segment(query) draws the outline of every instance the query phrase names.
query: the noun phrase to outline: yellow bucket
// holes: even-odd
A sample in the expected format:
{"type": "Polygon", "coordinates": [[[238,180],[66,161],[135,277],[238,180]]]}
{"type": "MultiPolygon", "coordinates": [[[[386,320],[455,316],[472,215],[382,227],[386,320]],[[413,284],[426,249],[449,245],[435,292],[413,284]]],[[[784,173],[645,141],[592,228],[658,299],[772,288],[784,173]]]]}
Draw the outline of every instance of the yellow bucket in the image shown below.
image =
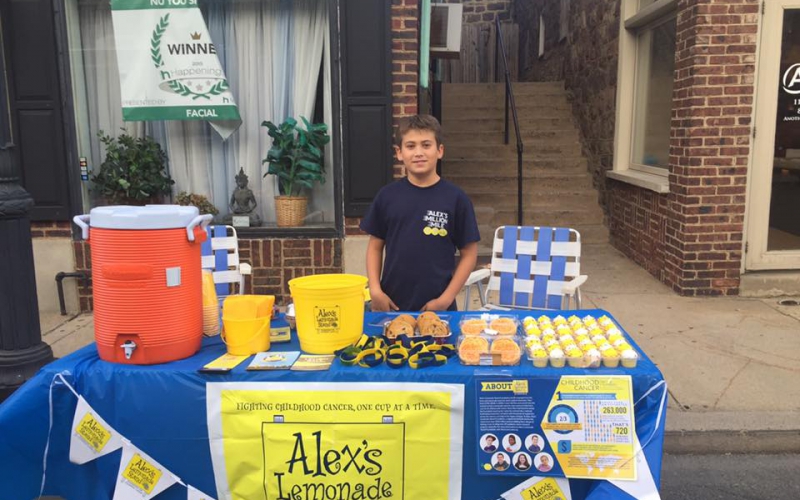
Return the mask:
{"type": "Polygon", "coordinates": [[[228,353],[232,355],[249,355],[269,350],[270,346],[270,320],[275,297],[263,295],[238,295],[225,298],[223,305],[223,327],[222,340],[226,344],[228,353]]]}
{"type": "Polygon", "coordinates": [[[345,274],[321,274],[296,278],[289,281],[289,288],[294,302],[298,337],[302,351],[314,354],[330,354],[339,349],[354,343],[362,334],[364,317],[364,290],[368,280],[364,276],[345,274]]]}

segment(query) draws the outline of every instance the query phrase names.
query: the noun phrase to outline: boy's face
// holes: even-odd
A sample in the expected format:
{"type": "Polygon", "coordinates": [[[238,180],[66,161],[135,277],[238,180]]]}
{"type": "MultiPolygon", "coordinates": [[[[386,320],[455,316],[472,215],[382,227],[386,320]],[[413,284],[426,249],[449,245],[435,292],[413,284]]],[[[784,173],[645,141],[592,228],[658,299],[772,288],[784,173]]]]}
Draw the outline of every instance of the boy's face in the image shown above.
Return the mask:
{"type": "Polygon", "coordinates": [[[395,147],[397,159],[403,163],[407,171],[408,175],[420,179],[424,179],[435,174],[437,160],[442,158],[444,153],[444,148],[441,144],[437,146],[435,135],[432,131],[411,129],[403,137],[402,142],[400,147],[395,147]]]}

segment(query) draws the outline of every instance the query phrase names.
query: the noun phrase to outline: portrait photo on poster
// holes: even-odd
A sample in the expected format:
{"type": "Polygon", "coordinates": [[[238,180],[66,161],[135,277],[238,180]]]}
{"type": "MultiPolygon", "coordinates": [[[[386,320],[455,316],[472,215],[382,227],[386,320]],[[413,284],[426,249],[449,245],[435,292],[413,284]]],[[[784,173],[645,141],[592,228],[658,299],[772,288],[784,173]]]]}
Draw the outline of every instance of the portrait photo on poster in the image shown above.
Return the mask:
{"type": "Polygon", "coordinates": [[[510,461],[508,455],[503,452],[497,452],[492,458],[492,465],[495,470],[500,471],[504,471],[508,469],[510,465],[510,461]]]}
{"type": "Polygon", "coordinates": [[[496,452],[498,448],[497,446],[498,438],[493,434],[484,434],[480,440],[480,445],[483,451],[490,453],[496,452]]]}
{"type": "Polygon", "coordinates": [[[534,461],[534,465],[538,471],[543,472],[548,472],[552,469],[553,465],[553,459],[551,455],[547,453],[540,453],[535,456],[534,461]]]}
{"type": "Polygon", "coordinates": [[[525,448],[531,453],[537,453],[541,452],[544,448],[544,439],[540,435],[536,434],[528,434],[525,439],[525,448]]]}
{"type": "Polygon", "coordinates": [[[521,440],[517,434],[510,433],[512,434],[506,434],[503,438],[503,442],[502,442],[504,450],[510,453],[515,453],[520,450],[521,446],[521,440]]]}

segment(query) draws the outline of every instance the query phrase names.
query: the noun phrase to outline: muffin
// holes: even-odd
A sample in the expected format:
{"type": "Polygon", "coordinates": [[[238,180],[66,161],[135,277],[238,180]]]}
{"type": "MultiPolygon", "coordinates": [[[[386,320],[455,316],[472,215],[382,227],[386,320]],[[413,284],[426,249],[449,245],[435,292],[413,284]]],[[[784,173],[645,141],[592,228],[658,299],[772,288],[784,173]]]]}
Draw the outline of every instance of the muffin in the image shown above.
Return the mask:
{"type": "Polygon", "coordinates": [[[584,362],[586,367],[593,368],[598,368],[600,365],[602,360],[602,356],[598,349],[590,349],[584,353],[584,362]]]}
{"type": "Polygon", "coordinates": [[[445,337],[449,335],[449,329],[446,323],[439,319],[435,319],[437,320],[423,321],[419,329],[419,333],[422,335],[430,335],[434,337],[445,337]]]}
{"type": "Polygon", "coordinates": [[[492,342],[490,352],[493,353],[500,353],[501,363],[504,365],[515,365],[519,363],[521,356],[521,350],[518,343],[514,340],[510,338],[498,338],[492,342]]]}
{"type": "Polygon", "coordinates": [[[401,335],[413,336],[415,332],[414,327],[401,318],[399,317],[393,320],[389,324],[386,329],[385,333],[386,337],[390,339],[394,339],[401,335]]]}
{"type": "Polygon", "coordinates": [[[533,365],[539,368],[543,368],[547,367],[548,361],[548,355],[546,351],[542,349],[536,349],[530,354],[533,359],[533,365]]]}
{"type": "Polygon", "coordinates": [[[487,322],[481,319],[469,319],[461,322],[460,328],[462,334],[467,335],[477,335],[481,333],[488,328],[487,322]]]}
{"type": "Polygon", "coordinates": [[[621,352],[621,362],[623,367],[630,368],[635,368],[637,364],[639,355],[632,349],[628,349],[621,352]]]}
{"type": "Polygon", "coordinates": [[[584,360],[583,353],[579,350],[574,350],[567,353],[567,361],[570,367],[575,368],[584,368],[584,360]]]}
{"type": "Polygon", "coordinates": [[[549,358],[551,366],[555,368],[563,368],[565,365],[565,361],[566,361],[564,352],[560,348],[556,348],[549,352],[549,358]]]}
{"type": "Polygon", "coordinates": [[[620,361],[620,355],[614,348],[610,348],[605,350],[601,352],[603,364],[606,368],[618,368],[620,361]]]}
{"type": "Polygon", "coordinates": [[[496,331],[498,334],[505,335],[511,335],[517,333],[517,326],[516,321],[510,318],[498,318],[490,322],[489,328],[496,331]]]}
{"type": "Polygon", "coordinates": [[[473,365],[478,365],[480,361],[480,356],[489,352],[489,341],[479,336],[470,336],[463,338],[458,347],[458,354],[463,363],[473,365]]]}

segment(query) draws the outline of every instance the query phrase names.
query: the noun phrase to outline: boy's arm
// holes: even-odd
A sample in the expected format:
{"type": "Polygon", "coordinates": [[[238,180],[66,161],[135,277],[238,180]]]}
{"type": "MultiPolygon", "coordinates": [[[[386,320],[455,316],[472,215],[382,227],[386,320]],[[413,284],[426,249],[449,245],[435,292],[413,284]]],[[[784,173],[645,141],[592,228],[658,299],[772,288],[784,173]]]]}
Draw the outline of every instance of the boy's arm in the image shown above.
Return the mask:
{"type": "Polygon", "coordinates": [[[380,279],[385,241],[374,236],[370,236],[367,251],[367,271],[371,302],[373,311],[382,311],[399,310],[398,306],[383,291],[380,285],[380,279]]]}
{"type": "Polygon", "coordinates": [[[452,278],[447,288],[439,297],[428,302],[422,310],[439,311],[447,310],[454,301],[456,297],[476,265],[478,253],[478,243],[474,242],[468,244],[460,250],[460,260],[452,278]]]}

